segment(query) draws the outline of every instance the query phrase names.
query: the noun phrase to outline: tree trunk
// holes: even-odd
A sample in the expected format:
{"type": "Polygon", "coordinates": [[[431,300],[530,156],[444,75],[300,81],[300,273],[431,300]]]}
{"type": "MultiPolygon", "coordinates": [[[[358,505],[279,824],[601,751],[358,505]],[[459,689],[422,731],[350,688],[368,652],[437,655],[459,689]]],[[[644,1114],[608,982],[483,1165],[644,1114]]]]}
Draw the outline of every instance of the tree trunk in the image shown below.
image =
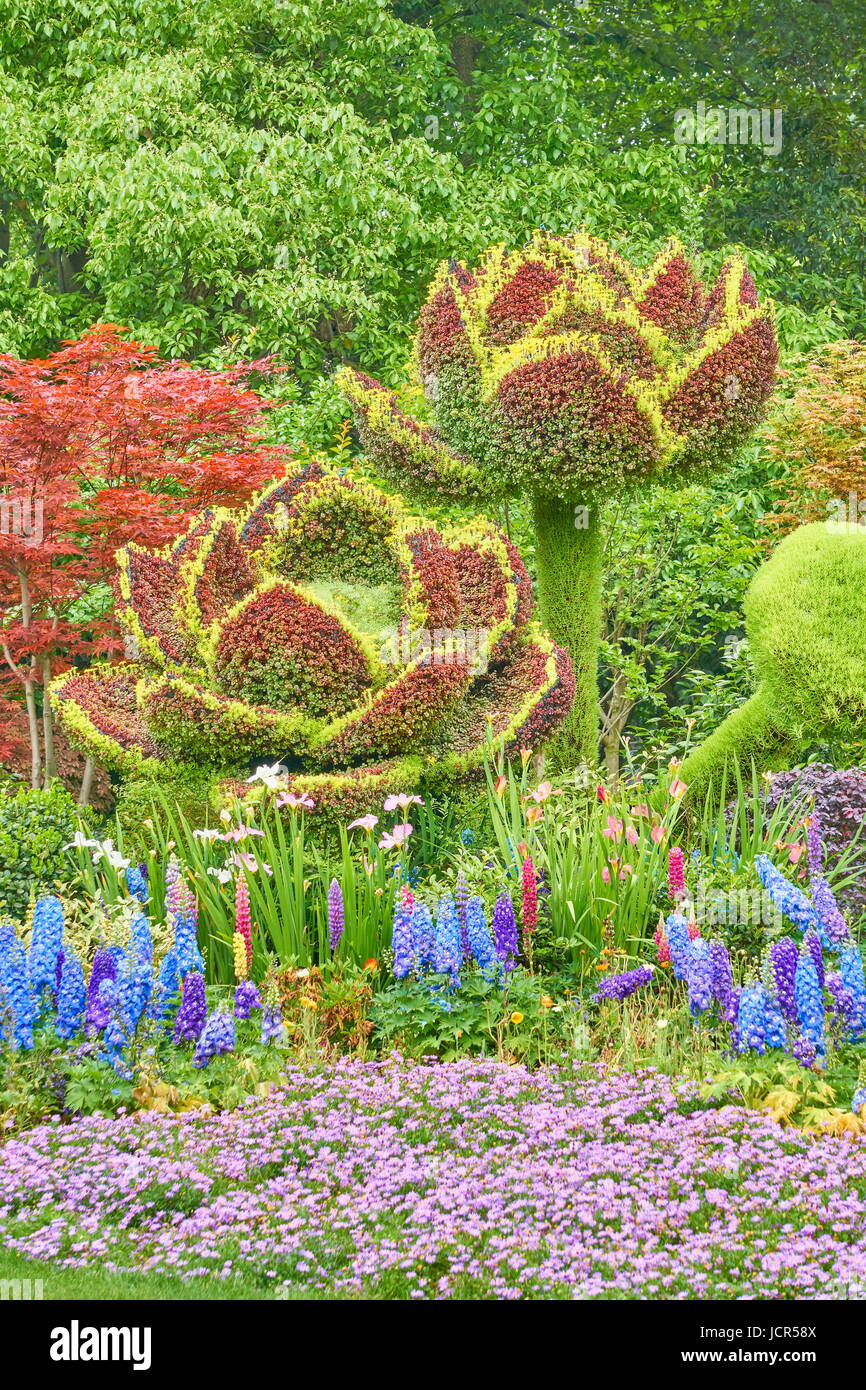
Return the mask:
{"type": "Polygon", "coordinates": [[[46,789],[57,773],[53,731],[53,719],[49,695],[49,688],[52,666],[50,656],[44,656],[42,662],[43,684],[43,700],[42,723],[44,758],[43,775],[46,789]]]}
{"type": "Polygon", "coordinates": [[[89,757],[86,759],[78,801],[78,806],[82,809],[86,808],[89,804],[95,770],[95,766],[92,758],[89,757]]]}
{"type": "MultiPolygon", "coordinates": [[[[42,786],[42,762],[38,716],[36,706],[35,689],[37,666],[35,656],[30,661],[29,674],[24,678],[25,700],[31,749],[31,786],[35,791],[42,786]]],[[[23,628],[28,628],[32,620],[32,603],[28,578],[25,572],[19,568],[18,575],[21,597],[21,615],[23,628]]],[[[5,648],[7,661],[18,675],[18,671],[7,648],[5,648]]]]}
{"type": "Polygon", "coordinates": [[[543,623],[554,640],[568,652],[574,668],[576,687],[574,707],[548,747],[554,766],[564,771],[578,763],[596,765],[598,757],[599,717],[598,661],[602,622],[602,539],[599,510],[594,506],[580,512],[564,501],[537,497],[533,499],[540,606],[543,623]]]}
{"type": "Polygon", "coordinates": [[[36,702],[34,680],[28,677],[25,681],[25,703],[27,715],[31,752],[31,786],[35,791],[42,786],[42,760],[39,733],[39,723],[36,702]]]}
{"type": "Polygon", "coordinates": [[[612,791],[616,791],[619,785],[620,765],[620,737],[618,732],[610,732],[603,739],[604,758],[607,782],[612,791]]]}

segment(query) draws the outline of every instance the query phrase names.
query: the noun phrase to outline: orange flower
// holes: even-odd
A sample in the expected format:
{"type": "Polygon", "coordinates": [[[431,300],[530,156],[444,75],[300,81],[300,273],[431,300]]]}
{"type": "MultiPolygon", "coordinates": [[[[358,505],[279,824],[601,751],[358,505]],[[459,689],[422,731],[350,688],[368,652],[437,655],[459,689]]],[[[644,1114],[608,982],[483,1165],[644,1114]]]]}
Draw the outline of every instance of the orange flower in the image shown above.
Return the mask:
{"type": "Polygon", "coordinates": [[[508,784],[507,779],[503,774],[497,777],[495,784],[495,789],[497,796],[501,797],[504,793],[508,784]]]}
{"type": "Polygon", "coordinates": [[[375,958],[369,958],[364,964],[363,970],[374,972],[378,970],[378,960],[375,958]]]}

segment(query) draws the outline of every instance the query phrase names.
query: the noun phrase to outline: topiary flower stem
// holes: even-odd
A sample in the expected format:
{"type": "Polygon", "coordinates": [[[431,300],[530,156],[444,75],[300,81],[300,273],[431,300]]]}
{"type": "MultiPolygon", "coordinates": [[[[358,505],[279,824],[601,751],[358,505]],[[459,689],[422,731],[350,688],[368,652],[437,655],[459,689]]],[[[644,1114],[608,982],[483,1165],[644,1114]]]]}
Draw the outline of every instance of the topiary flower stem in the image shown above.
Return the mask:
{"type": "Polygon", "coordinates": [[[598,756],[599,701],[598,684],[598,661],[602,622],[601,578],[602,570],[602,538],[599,508],[578,509],[560,500],[535,496],[533,500],[539,597],[543,622],[556,643],[567,650],[573,664],[576,684],[575,702],[571,713],[546,749],[556,767],[565,769],[581,762],[595,765],[598,756]],[[576,525],[576,520],[586,521],[586,525],[576,525]]]}

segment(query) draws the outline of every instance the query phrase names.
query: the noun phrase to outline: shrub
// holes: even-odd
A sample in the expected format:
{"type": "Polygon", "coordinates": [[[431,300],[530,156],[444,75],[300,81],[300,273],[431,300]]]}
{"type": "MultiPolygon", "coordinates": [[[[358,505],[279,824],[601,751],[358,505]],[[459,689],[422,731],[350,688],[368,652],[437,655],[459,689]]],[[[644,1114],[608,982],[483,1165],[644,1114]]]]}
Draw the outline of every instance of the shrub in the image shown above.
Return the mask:
{"type": "Polygon", "coordinates": [[[766,795],[766,805],[771,811],[784,803],[805,815],[814,810],[820,820],[828,862],[832,864],[852,843],[856,836],[862,843],[862,848],[856,846],[849,869],[860,871],[859,880],[845,883],[838,891],[840,902],[854,914],[861,914],[866,907],[866,767],[836,769],[829,765],[817,763],[778,773],[773,777],[766,795]]]}
{"type": "Polygon", "coordinates": [[[72,797],[56,781],[49,790],[20,789],[14,796],[0,800],[0,906],[11,916],[20,917],[26,912],[32,895],[43,893],[70,872],[70,861],[63,847],[72,841],[79,824],[78,812],[72,797]]]}

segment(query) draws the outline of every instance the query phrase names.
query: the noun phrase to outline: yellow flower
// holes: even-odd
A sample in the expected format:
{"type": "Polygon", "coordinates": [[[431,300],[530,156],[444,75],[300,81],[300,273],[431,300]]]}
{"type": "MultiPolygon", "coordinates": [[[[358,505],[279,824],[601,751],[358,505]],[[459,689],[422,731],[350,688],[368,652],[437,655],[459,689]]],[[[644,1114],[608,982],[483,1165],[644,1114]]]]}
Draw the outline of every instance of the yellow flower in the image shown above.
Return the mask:
{"type": "Polygon", "coordinates": [[[518,1025],[523,1022],[525,1016],[521,1013],[516,1011],[511,1014],[510,1021],[513,1025],[518,1025]]]}
{"type": "Polygon", "coordinates": [[[246,979],[248,974],[246,943],[242,933],[234,932],[232,944],[235,974],[238,981],[246,979]]]}
{"type": "Polygon", "coordinates": [[[300,1002],[302,1006],[312,1011],[317,1011],[318,1007],[317,1003],[309,997],[305,995],[301,995],[299,1003],[300,1002]]]}

